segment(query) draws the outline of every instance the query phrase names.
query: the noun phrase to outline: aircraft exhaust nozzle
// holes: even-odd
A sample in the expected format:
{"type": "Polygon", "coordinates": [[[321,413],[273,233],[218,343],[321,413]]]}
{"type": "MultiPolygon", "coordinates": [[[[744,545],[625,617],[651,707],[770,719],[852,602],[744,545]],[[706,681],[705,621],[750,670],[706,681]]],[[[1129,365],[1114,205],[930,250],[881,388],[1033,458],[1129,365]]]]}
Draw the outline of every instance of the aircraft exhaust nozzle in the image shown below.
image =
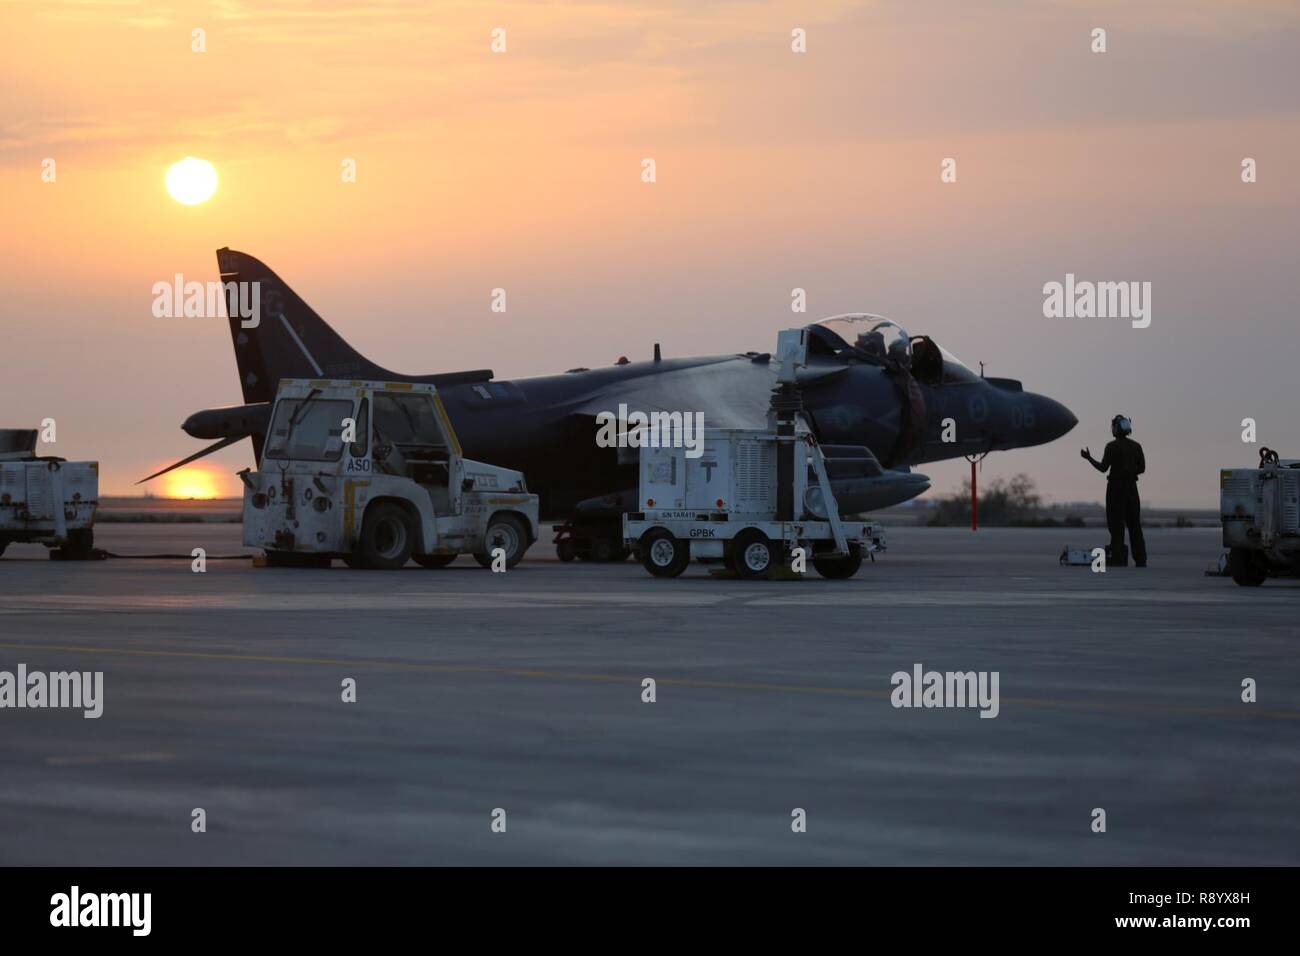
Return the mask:
{"type": "Polygon", "coordinates": [[[236,437],[246,437],[264,432],[269,424],[271,403],[253,403],[249,404],[202,410],[189,416],[182,425],[182,430],[191,437],[208,440],[236,437]]]}
{"type": "MultiPolygon", "coordinates": [[[[930,482],[927,476],[910,472],[884,471],[881,475],[852,478],[830,479],[830,485],[842,516],[874,512],[909,500],[929,490],[930,482]]],[[[820,519],[827,518],[827,510],[821,488],[811,484],[805,495],[805,511],[820,519]]]]}

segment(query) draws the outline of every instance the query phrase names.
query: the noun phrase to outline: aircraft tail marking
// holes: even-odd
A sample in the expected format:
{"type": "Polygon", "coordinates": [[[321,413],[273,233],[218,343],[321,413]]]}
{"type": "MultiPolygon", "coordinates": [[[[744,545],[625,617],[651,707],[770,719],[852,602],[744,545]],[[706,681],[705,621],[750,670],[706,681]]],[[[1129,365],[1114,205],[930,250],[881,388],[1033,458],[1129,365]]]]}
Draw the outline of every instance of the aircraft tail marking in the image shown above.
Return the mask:
{"type": "Polygon", "coordinates": [[[256,326],[245,328],[234,303],[228,301],[229,325],[245,404],[272,401],[279,381],[284,378],[327,378],[422,382],[443,385],[488,381],[493,373],[488,369],[414,376],[394,372],[377,365],[360,354],[264,263],[250,255],[227,248],[217,250],[219,270],[229,298],[238,294],[236,282],[259,282],[260,315],[256,326]]]}

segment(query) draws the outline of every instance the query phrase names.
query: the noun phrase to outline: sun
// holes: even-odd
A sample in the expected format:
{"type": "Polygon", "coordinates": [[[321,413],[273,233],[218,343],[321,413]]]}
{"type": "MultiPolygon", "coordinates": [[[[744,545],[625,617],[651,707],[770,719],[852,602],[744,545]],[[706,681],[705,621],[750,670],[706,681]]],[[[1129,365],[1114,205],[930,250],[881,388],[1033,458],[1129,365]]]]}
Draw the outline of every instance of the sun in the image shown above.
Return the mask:
{"type": "Polygon", "coordinates": [[[210,162],[193,157],[186,157],[170,167],[166,174],[166,187],[169,194],[178,201],[187,205],[196,205],[209,199],[215,192],[217,185],[217,177],[216,170],[210,162]]]}
{"type": "Polygon", "coordinates": [[[170,473],[164,480],[164,496],[169,498],[192,499],[211,499],[219,496],[217,476],[207,470],[200,468],[186,468],[170,473]]]}

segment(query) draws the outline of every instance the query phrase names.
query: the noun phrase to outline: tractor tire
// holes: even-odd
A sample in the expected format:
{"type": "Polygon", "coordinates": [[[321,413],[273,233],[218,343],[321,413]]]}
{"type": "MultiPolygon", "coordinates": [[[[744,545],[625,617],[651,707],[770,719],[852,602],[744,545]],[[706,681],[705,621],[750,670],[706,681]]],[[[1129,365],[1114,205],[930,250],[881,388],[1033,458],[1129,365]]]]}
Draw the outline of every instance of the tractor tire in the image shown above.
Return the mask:
{"type": "Polygon", "coordinates": [[[402,568],[410,558],[416,537],[416,529],[413,521],[406,510],[392,501],[381,501],[367,508],[363,521],[359,543],[360,561],[362,567],[368,569],[394,570],[402,568]]]}
{"type": "Polygon", "coordinates": [[[474,554],[475,559],[483,568],[491,568],[493,560],[492,551],[499,547],[505,549],[507,570],[514,568],[522,559],[530,544],[527,527],[521,519],[512,514],[503,514],[493,518],[485,531],[483,541],[479,548],[474,554]]]}

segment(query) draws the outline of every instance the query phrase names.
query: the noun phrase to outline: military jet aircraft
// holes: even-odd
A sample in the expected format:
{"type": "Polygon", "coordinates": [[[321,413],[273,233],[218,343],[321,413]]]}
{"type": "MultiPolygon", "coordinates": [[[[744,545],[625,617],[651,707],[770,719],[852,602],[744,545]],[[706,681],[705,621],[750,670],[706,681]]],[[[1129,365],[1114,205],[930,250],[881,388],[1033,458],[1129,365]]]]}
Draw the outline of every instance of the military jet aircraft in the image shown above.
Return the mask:
{"type": "MultiPolygon", "coordinates": [[[[181,427],[193,437],[217,442],[155,474],[152,478],[249,437],[259,458],[278,381],[283,378],[341,378],[436,384],[468,457],[522,471],[547,516],[563,517],[595,534],[597,556],[619,556],[619,515],[632,508],[637,482],[635,451],[596,445],[597,415],[614,413],[620,405],[646,412],[703,412],[707,427],[764,428],[778,369],[766,351],[685,358],[663,358],[656,344],[653,360],[617,364],[516,381],[497,381],[488,369],[416,376],[389,371],[361,356],[268,267],[250,255],[224,248],[217,252],[220,275],[230,297],[242,282],[260,283],[260,322],[255,328],[244,328],[233,302],[227,313],[245,404],[196,412],[181,427]]],[[[929,488],[927,478],[907,472],[920,463],[1043,444],[1066,434],[1078,421],[1065,406],[1050,398],[1024,391],[1019,381],[978,376],[930,338],[910,335],[889,319],[865,313],[836,316],[809,326],[808,362],[797,372],[804,410],[823,446],[849,446],[848,458],[865,462],[855,479],[855,510],[867,511],[909,499],[929,488]]]]}

